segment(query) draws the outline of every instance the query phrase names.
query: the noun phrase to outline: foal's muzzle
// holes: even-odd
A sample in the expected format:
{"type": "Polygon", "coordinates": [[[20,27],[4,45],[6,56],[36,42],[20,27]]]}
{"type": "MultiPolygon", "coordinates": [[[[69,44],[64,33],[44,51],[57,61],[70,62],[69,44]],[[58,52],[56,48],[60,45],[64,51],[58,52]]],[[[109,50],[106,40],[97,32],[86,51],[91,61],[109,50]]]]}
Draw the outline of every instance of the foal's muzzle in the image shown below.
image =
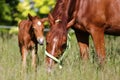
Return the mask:
{"type": "Polygon", "coordinates": [[[44,43],[44,37],[40,38],[37,38],[38,43],[41,45],[45,44],[44,43]]]}

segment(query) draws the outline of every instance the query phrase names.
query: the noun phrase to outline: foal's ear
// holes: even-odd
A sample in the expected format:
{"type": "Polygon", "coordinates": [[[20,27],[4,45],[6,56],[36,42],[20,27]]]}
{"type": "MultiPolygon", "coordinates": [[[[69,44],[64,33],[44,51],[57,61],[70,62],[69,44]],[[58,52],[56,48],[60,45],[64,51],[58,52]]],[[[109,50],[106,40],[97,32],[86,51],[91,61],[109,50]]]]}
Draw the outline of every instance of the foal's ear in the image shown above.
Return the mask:
{"type": "Polygon", "coordinates": [[[54,19],[52,15],[51,14],[50,12],[48,15],[49,20],[52,25],[54,24],[54,19]]]}
{"type": "Polygon", "coordinates": [[[31,20],[31,22],[33,18],[29,12],[28,15],[29,20],[31,20]]]}

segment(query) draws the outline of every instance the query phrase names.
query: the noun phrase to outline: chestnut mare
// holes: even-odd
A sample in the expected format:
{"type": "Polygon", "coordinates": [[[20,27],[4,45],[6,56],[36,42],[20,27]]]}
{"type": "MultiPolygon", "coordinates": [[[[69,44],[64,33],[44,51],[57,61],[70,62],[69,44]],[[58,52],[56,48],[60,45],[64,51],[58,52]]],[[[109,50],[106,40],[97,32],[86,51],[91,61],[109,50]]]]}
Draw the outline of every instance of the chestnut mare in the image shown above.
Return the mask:
{"type": "MultiPolygon", "coordinates": [[[[70,12],[72,7],[73,10],[77,10],[77,13],[75,17],[74,16],[75,20],[74,25],[71,27],[74,29],[77,39],[80,49],[80,53],[82,58],[84,59],[88,59],[89,55],[88,56],[89,40],[89,35],[91,35],[93,40],[97,55],[98,55],[100,63],[104,63],[106,55],[105,52],[105,48],[104,33],[112,35],[120,35],[120,0],[76,0],[77,1],[71,0],[58,0],[54,10],[53,11],[52,15],[49,15],[50,25],[51,23],[51,28],[47,36],[47,43],[46,52],[47,52],[57,58],[58,57],[59,57],[65,48],[66,41],[67,37],[67,33],[68,27],[66,27],[69,20],[73,14],[69,13],[69,10],[70,12]],[[78,1],[79,1],[79,6],[74,9],[74,7],[73,5],[78,1]],[[72,2],[72,4],[69,3],[72,2]]],[[[55,61],[54,62],[51,58],[47,57],[46,59],[48,66],[48,68],[51,68],[55,61]]]]}
{"type": "Polygon", "coordinates": [[[44,37],[43,33],[44,27],[43,22],[46,21],[46,18],[41,19],[37,16],[32,16],[29,14],[28,13],[28,18],[30,19],[26,20],[22,20],[19,24],[18,40],[19,44],[20,52],[22,56],[22,65],[24,69],[26,66],[26,59],[29,49],[32,53],[32,66],[35,70],[37,66],[36,63],[37,54],[38,44],[37,46],[38,42],[41,46],[44,42],[44,37]]]}

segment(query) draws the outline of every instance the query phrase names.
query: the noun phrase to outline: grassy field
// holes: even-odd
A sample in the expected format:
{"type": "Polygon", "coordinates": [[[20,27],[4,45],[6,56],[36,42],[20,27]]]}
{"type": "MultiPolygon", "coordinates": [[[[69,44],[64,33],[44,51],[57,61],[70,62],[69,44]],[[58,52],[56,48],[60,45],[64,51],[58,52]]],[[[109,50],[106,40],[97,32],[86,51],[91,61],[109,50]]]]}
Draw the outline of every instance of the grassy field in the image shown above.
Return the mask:
{"type": "MultiPolygon", "coordinates": [[[[106,63],[103,68],[101,68],[98,66],[93,44],[92,40],[90,40],[90,51],[89,49],[90,55],[90,59],[87,61],[83,61],[80,59],[78,47],[76,40],[74,35],[72,35],[71,44],[71,49],[68,50],[68,54],[66,56],[63,61],[63,68],[61,69],[58,68],[58,65],[55,66],[53,71],[52,73],[48,75],[46,72],[46,67],[44,59],[45,57],[44,53],[43,48],[42,46],[39,46],[39,51],[38,56],[39,54],[39,59],[37,71],[36,76],[34,73],[31,69],[30,66],[30,57],[29,55],[28,62],[29,60],[28,65],[29,66],[27,70],[26,76],[24,80],[120,80],[120,37],[106,36],[105,40],[106,42],[106,50],[107,54],[106,63]]],[[[17,36],[11,36],[13,37],[8,37],[4,39],[0,37],[0,80],[23,80],[23,77],[21,73],[21,54],[20,56],[17,40],[17,36]]]]}

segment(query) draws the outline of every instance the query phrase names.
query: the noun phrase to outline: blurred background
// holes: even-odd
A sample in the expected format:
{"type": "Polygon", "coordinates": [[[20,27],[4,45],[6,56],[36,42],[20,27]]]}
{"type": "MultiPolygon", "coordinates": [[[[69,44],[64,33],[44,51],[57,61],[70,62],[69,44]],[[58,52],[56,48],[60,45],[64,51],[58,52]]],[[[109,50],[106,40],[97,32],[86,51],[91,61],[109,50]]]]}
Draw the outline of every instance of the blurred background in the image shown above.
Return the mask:
{"type": "MultiPolygon", "coordinates": [[[[17,33],[18,29],[17,26],[18,28],[18,24],[21,20],[26,19],[27,19],[27,14],[29,13],[33,16],[37,15],[42,18],[47,16],[47,14],[51,11],[55,4],[56,0],[0,0],[0,33],[2,33],[2,34],[7,32],[11,34],[17,33]]],[[[47,23],[44,24],[47,25],[47,23]]]]}
{"type": "MultiPolygon", "coordinates": [[[[68,49],[67,53],[68,53],[63,60],[63,69],[59,69],[57,64],[56,67],[55,65],[53,72],[48,77],[48,74],[46,72],[46,67],[44,50],[45,45],[43,46],[39,46],[38,52],[38,56],[39,58],[38,63],[37,74],[35,75],[33,71],[32,73],[31,62],[31,55],[29,55],[27,60],[28,62],[28,66],[27,70],[26,79],[24,80],[120,80],[120,36],[118,37],[114,36],[110,36],[106,35],[105,37],[106,57],[106,62],[104,66],[102,67],[98,65],[98,58],[95,51],[93,42],[91,36],[89,39],[89,47],[90,45],[89,52],[90,53],[89,56],[90,56],[88,61],[85,61],[80,58],[80,54],[79,49],[77,42],[76,37],[73,30],[70,32],[71,39],[70,41],[71,45],[70,49],[68,49]]],[[[50,11],[52,11],[57,0],[0,0],[0,80],[23,80],[23,77],[21,73],[21,55],[19,50],[17,33],[18,31],[18,24],[21,20],[26,19],[27,19],[27,14],[29,13],[33,16],[37,15],[42,18],[47,16],[50,11]]],[[[48,23],[45,23],[45,27],[47,28],[48,26],[49,28],[48,23]]]]}

